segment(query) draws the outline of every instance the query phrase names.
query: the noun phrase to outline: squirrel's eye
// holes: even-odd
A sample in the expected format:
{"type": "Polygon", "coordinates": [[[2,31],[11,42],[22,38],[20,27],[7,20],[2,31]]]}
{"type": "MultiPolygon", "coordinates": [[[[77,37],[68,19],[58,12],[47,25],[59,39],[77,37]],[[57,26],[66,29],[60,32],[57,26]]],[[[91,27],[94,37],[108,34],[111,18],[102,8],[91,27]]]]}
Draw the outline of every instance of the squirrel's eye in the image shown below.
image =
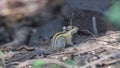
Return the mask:
{"type": "Polygon", "coordinates": [[[74,28],[73,26],[72,29],[74,28]]]}

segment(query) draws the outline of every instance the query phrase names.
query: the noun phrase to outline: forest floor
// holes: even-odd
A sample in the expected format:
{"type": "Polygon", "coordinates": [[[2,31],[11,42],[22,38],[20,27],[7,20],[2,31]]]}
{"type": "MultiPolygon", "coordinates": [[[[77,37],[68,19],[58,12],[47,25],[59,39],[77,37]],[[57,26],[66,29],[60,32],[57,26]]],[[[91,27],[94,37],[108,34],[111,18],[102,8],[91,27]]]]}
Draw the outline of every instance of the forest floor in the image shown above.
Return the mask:
{"type": "MultiPolygon", "coordinates": [[[[44,3],[49,0],[45,0],[45,2],[43,1],[43,5],[37,5],[42,2],[38,2],[36,6],[40,6],[40,9],[32,14],[27,11],[23,11],[21,10],[26,10],[20,8],[12,11],[16,11],[19,12],[20,10],[26,14],[22,16],[22,14],[16,13],[11,12],[11,8],[10,10],[7,14],[6,12],[2,15],[0,11],[0,68],[120,68],[120,33],[116,26],[106,19],[103,13],[102,12],[103,7],[107,8],[106,7],[106,5],[109,5],[108,2],[101,7],[100,6],[101,11],[100,11],[93,6],[98,5],[96,4],[90,6],[94,8],[95,9],[89,9],[91,8],[87,7],[86,6],[86,10],[82,10],[85,5],[78,7],[81,9],[74,9],[77,10],[72,9],[65,3],[66,4],[61,4],[61,1],[58,0],[60,3],[57,2],[53,0],[54,4],[51,1],[47,7],[49,6],[49,10],[44,6],[47,4],[44,3]],[[62,47],[62,49],[58,48],[57,50],[54,50],[54,48],[50,50],[49,49],[52,45],[51,43],[53,38],[56,42],[56,40],[60,38],[55,33],[59,33],[58,35],[63,36],[66,41],[67,36],[71,36],[74,38],[68,40],[72,40],[73,44],[72,46],[67,46],[70,44],[66,44],[67,42],[62,40],[62,43],[61,40],[57,41],[62,47]],[[68,27],[69,26],[74,26],[80,29],[73,35],[69,35],[65,36],[60,33],[59,32],[63,32],[63,28],[64,26],[68,27]],[[65,43],[66,45],[65,47],[60,44],[65,43]],[[42,9],[41,6],[44,8],[46,9],[42,9]],[[56,5],[57,3],[57,7],[55,7],[56,5]],[[45,11],[40,11],[43,10],[45,11]],[[72,15],[73,12],[73,17],[72,15]]],[[[24,1],[20,3],[25,3],[25,4],[30,6],[31,2],[24,1]]],[[[95,2],[99,4],[100,4],[104,1],[101,0],[101,2],[95,2]]],[[[77,8],[79,5],[77,6],[75,5],[73,6],[77,8]]],[[[32,11],[34,9],[28,8],[32,11]]],[[[69,32],[69,29],[67,32],[63,34],[65,34],[69,32]]],[[[88,6],[91,4],[92,3],[88,3],[88,6]]],[[[82,1],[77,0],[77,1],[82,2],[82,1]]],[[[72,2],[72,0],[69,1],[72,2]]],[[[72,4],[68,2],[70,4],[68,5],[72,4]]],[[[13,9],[15,8],[14,6],[13,9]]],[[[21,7],[24,8],[26,7],[21,7]]]]}

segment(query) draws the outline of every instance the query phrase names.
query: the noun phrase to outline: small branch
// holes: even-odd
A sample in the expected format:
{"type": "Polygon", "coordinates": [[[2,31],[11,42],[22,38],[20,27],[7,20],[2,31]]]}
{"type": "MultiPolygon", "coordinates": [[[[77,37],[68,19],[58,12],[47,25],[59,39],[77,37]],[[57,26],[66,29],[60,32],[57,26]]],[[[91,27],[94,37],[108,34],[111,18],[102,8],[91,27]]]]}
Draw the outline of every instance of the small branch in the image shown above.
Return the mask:
{"type": "Polygon", "coordinates": [[[4,68],[7,68],[5,63],[5,59],[9,57],[9,58],[16,54],[21,53],[19,52],[9,52],[5,54],[4,54],[1,56],[0,57],[1,61],[2,60],[4,68]]]}
{"type": "Polygon", "coordinates": [[[114,56],[118,54],[120,54],[120,51],[113,53],[109,55],[107,55],[97,60],[87,64],[79,68],[88,68],[86,67],[91,66],[99,63],[104,60],[114,56]]]}
{"type": "Polygon", "coordinates": [[[120,62],[120,58],[116,59],[112,60],[114,61],[103,62],[103,64],[108,65],[113,64],[119,62],[120,62]]]}
{"type": "Polygon", "coordinates": [[[0,58],[2,62],[4,68],[7,68],[5,62],[5,58],[0,58]]]}
{"type": "Polygon", "coordinates": [[[98,32],[96,22],[96,17],[94,16],[93,15],[92,20],[93,30],[96,37],[98,36],[98,32]]]}
{"type": "Polygon", "coordinates": [[[70,26],[72,26],[73,16],[74,16],[74,12],[72,12],[70,22],[70,26]]]}
{"type": "Polygon", "coordinates": [[[93,38],[97,38],[96,37],[93,33],[88,30],[79,30],[82,32],[86,32],[90,34],[93,38]]]}

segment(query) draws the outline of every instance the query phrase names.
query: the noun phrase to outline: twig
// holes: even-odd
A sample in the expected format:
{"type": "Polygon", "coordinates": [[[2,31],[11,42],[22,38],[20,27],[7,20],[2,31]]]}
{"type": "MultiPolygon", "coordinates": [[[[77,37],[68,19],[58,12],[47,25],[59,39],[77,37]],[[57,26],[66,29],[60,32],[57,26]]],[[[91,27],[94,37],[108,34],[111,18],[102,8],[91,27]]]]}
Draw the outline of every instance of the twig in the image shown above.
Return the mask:
{"type": "Polygon", "coordinates": [[[120,62],[120,58],[116,59],[112,61],[105,62],[102,64],[108,65],[113,64],[119,62],[120,62]]]}
{"type": "Polygon", "coordinates": [[[1,58],[8,58],[9,57],[10,58],[16,54],[22,53],[24,53],[19,51],[13,52],[11,51],[1,56],[0,57],[1,58]]]}
{"type": "Polygon", "coordinates": [[[93,33],[88,30],[80,30],[83,32],[88,32],[93,38],[97,38],[96,37],[93,33]]]}
{"type": "Polygon", "coordinates": [[[5,58],[0,58],[3,64],[3,67],[6,68],[7,68],[5,62],[5,58]]]}
{"type": "Polygon", "coordinates": [[[100,48],[109,48],[116,49],[120,50],[119,46],[118,48],[113,46],[105,46],[99,45],[101,46],[93,47],[88,47],[91,49],[86,49],[88,48],[84,49],[78,50],[78,52],[73,55],[75,55],[82,54],[96,50],[100,48]]]}
{"type": "Polygon", "coordinates": [[[18,50],[22,50],[23,49],[27,51],[31,51],[36,49],[33,47],[29,47],[25,45],[23,46],[22,46],[16,49],[18,50]]]}
{"type": "Polygon", "coordinates": [[[2,60],[4,68],[7,68],[5,62],[5,58],[10,57],[11,57],[16,54],[21,53],[19,52],[9,52],[6,54],[2,54],[4,55],[0,56],[1,61],[2,60]]]}
{"type": "Polygon", "coordinates": [[[76,50],[67,51],[59,52],[52,54],[48,55],[48,56],[61,55],[69,54],[73,54],[77,52],[78,52],[77,48],[76,50]]]}
{"type": "Polygon", "coordinates": [[[102,58],[92,62],[85,65],[79,68],[88,68],[86,67],[91,66],[99,63],[104,60],[114,56],[118,54],[120,54],[120,51],[116,52],[115,52],[109,55],[107,55],[103,57],[102,58]]]}
{"type": "Polygon", "coordinates": [[[70,26],[72,26],[73,16],[74,16],[74,12],[73,11],[71,17],[70,22],[70,26]]]}
{"type": "Polygon", "coordinates": [[[96,22],[96,17],[94,16],[93,15],[92,20],[93,29],[95,36],[98,36],[98,32],[96,22]]]}

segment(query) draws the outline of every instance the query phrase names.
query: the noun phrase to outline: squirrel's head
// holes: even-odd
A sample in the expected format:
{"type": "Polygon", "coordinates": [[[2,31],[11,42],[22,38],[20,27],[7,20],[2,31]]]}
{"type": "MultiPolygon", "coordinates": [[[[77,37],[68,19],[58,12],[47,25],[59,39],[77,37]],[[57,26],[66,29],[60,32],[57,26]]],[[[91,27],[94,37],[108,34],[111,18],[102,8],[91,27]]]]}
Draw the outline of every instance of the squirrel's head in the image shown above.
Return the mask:
{"type": "Polygon", "coordinates": [[[66,26],[68,27],[64,27],[63,30],[66,31],[73,33],[71,34],[77,33],[77,32],[79,28],[75,26],[66,26]]]}

